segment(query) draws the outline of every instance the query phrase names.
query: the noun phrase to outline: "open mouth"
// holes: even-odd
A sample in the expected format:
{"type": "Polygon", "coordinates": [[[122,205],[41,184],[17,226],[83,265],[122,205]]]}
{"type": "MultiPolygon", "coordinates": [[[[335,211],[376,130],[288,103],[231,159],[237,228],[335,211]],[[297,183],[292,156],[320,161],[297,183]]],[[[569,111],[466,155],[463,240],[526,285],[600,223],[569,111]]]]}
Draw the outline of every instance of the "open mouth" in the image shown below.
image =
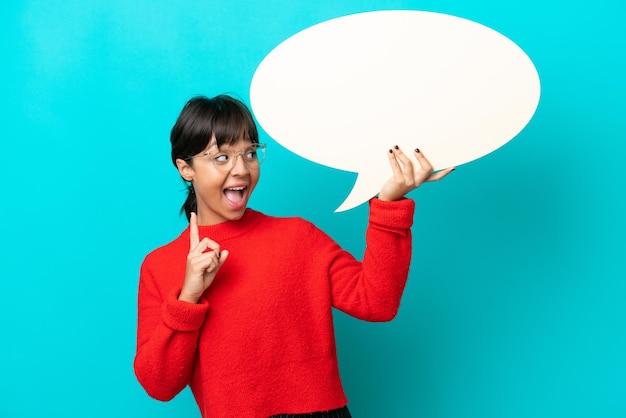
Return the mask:
{"type": "Polygon", "coordinates": [[[237,187],[232,187],[224,189],[224,194],[226,198],[230,201],[234,203],[240,203],[242,202],[244,198],[245,192],[248,188],[243,186],[239,186],[237,187]]]}

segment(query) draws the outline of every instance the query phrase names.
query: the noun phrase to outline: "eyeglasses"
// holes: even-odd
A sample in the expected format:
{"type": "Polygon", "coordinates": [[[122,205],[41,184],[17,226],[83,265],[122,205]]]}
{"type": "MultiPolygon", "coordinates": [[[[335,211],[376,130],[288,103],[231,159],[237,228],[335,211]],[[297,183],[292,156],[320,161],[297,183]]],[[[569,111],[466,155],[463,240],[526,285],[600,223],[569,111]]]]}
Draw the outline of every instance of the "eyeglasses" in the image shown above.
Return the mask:
{"type": "Polygon", "coordinates": [[[261,165],[265,158],[266,144],[252,143],[245,148],[244,150],[236,152],[230,150],[224,151],[218,149],[215,151],[207,151],[197,155],[188,157],[184,160],[189,161],[194,158],[205,157],[210,157],[209,160],[218,171],[230,171],[234,165],[237,156],[241,156],[244,163],[250,168],[256,168],[261,165]]]}

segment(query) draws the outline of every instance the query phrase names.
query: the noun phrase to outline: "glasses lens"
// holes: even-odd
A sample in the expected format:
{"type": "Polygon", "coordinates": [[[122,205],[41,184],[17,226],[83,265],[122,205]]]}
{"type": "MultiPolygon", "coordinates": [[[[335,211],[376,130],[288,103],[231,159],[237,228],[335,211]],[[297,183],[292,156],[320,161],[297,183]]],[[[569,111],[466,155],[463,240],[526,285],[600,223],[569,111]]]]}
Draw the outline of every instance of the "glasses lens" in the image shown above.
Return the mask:
{"type": "Polygon", "coordinates": [[[257,144],[256,149],[256,153],[257,165],[261,165],[265,158],[266,146],[265,144],[257,144]]]}
{"type": "Polygon", "coordinates": [[[221,153],[211,159],[212,162],[217,169],[221,171],[227,171],[231,170],[238,156],[242,157],[241,158],[248,167],[258,167],[265,160],[265,144],[253,144],[253,145],[240,152],[230,152],[221,153]]]}

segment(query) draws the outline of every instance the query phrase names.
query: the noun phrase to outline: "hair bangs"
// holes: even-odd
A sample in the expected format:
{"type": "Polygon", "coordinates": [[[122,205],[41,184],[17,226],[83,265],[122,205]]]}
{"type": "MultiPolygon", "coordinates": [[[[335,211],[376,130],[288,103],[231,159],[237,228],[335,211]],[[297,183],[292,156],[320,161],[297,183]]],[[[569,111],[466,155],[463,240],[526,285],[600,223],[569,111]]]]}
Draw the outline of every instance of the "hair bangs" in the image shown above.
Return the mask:
{"type": "Polygon", "coordinates": [[[233,145],[242,140],[251,140],[250,135],[250,130],[243,115],[239,113],[227,112],[223,112],[217,114],[213,124],[213,130],[212,134],[215,136],[218,147],[225,145],[233,145]]]}

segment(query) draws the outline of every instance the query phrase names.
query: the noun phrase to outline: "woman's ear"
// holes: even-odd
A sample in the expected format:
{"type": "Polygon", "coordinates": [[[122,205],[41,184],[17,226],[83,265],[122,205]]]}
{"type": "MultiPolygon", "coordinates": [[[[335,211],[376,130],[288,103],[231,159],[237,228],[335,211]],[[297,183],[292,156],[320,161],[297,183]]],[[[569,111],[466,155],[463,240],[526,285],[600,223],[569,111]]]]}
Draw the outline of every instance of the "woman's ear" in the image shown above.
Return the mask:
{"type": "Polygon", "coordinates": [[[177,160],[176,158],[176,165],[181,176],[184,180],[188,181],[192,181],[194,177],[195,173],[192,166],[190,166],[188,162],[182,159],[178,158],[177,160]]]}

